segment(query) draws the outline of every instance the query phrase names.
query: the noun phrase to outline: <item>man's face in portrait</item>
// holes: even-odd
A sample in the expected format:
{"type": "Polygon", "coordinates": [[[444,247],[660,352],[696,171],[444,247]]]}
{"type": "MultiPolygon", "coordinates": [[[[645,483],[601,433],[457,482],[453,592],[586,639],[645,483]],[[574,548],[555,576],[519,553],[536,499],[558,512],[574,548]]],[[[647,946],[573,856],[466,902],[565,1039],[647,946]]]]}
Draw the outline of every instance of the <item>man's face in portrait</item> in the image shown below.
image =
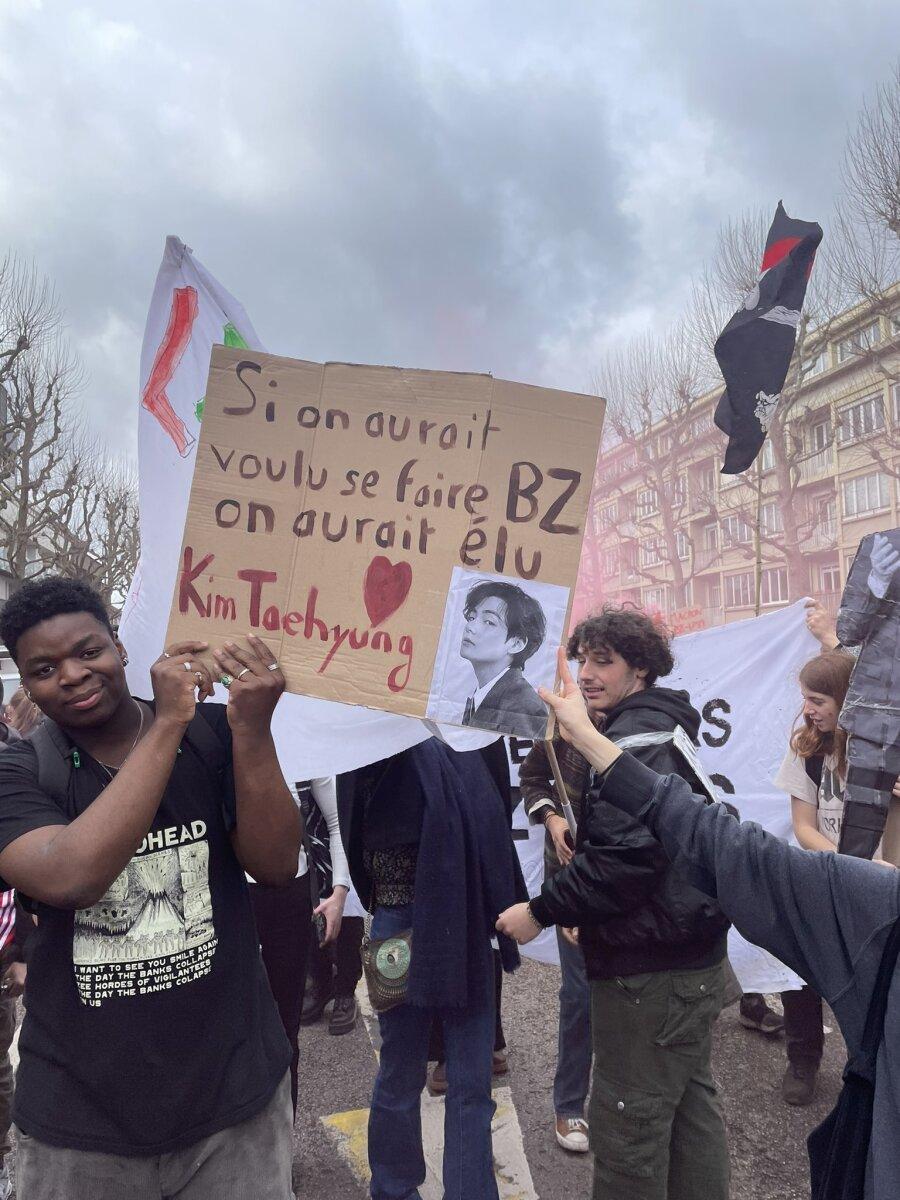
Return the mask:
{"type": "Polygon", "coordinates": [[[525,641],[520,637],[510,636],[507,625],[507,610],[505,602],[498,597],[488,595],[468,610],[460,646],[460,655],[477,667],[496,666],[496,673],[509,666],[513,656],[524,649],[525,641]]]}

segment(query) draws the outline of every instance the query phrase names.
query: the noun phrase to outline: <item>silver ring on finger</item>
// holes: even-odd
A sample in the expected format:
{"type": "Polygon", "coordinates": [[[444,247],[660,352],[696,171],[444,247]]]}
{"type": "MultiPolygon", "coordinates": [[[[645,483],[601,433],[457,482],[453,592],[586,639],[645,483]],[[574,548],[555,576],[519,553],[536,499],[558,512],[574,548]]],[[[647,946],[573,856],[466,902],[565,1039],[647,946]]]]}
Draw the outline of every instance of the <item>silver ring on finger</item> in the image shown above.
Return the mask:
{"type": "Polygon", "coordinates": [[[163,655],[164,659],[169,659],[172,657],[168,652],[164,652],[163,655]]]}
{"type": "Polygon", "coordinates": [[[183,665],[186,671],[189,673],[193,672],[194,669],[190,661],[186,661],[183,665]]]}
{"type": "Polygon", "coordinates": [[[272,671],[276,671],[280,669],[277,661],[269,664],[266,664],[267,670],[272,671]]]}
{"type": "Polygon", "coordinates": [[[242,680],[244,675],[250,672],[250,668],[246,667],[239,672],[235,678],[238,681],[242,680]]]}

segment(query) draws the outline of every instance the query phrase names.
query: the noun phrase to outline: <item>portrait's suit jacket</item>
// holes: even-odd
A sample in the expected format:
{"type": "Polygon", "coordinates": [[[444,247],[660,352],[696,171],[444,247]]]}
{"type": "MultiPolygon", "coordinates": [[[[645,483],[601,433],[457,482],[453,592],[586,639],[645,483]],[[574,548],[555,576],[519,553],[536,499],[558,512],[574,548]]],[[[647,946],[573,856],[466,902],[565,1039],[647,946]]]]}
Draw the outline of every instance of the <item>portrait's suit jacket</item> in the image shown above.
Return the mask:
{"type": "MultiPolygon", "coordinates": [[[[893,573],[885,598],[879,599],[869,590],[868,579],[871,568],[871,552],[874,536],[870,534],[862,539],[850,570],[837,620],[837,635],[843,645],[860,648],[839,720],[840,725],[848,732],[869,740],[880,741],[886,738],[900,741],[900,568],[893,573]]],[[[900,550],[900,527],[886,533],[894,549],[900,550]]]]}
{"type": "Polygon", "coordinates": [[[525,678],[520,668],[511,667],[489,691],[473,714],[471,726],[537,740],[545,738],[548,718],[548,709],[529,682],[525,678]]]}

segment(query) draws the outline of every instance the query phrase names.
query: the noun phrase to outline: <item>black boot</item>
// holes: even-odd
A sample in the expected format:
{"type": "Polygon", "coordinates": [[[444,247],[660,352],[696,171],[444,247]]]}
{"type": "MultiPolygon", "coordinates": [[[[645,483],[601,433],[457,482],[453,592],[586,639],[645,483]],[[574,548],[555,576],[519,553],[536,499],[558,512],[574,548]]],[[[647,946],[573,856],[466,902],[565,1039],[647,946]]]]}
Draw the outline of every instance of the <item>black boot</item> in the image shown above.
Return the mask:
{"type": "Polygon", "coordinates": [[[304,998],[300,1021],[302,1027],[313,1025],[322,1018],[325,1008],[332,998],[330,992],[323,992],[314,987],[309,987],[304,998]]]}

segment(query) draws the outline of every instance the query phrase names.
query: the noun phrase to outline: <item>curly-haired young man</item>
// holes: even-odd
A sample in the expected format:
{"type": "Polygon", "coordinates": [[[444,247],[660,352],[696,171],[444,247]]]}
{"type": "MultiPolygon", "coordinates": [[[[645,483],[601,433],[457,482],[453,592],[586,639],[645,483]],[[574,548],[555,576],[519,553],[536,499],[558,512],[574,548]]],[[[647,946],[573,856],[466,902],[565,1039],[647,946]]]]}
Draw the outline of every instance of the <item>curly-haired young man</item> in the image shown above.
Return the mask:
{"type": "MultiPolygon", "coordinates": [[[[593,1200],[725,1200],[728,1193],[728,1156],[721,1106],[710,1070],[711,1030],[723,1000],[727,923],[716,903],[693,887],[683,859],[670,859],[645,826],[621,813],[592,788],[589,764],[571,745],[558,738],[553,741],[579,828],[574,850],[566,842],[566,823],[554,794],[545,746],[537,743],[519,774],[524,801],[531,819],[547,825],[547,878],[539,897],[507,914],[523,925],[577,927],[580,950],[559,936],[562,971],[558,1067],[554,1090],[558,1141],[569,1150],[589,1149],[583,1113],[593,1051],[589,1138],[595,1161],[593,1200]]],[[[578,661],[580,687],[593,721],[606,735],[656,772],[683,776],[699,792],[699,782],[673,736],[679,728],[695,743],[701,721],[686,692],[656,685],[675,666],[666,634],[640,610],[608,608],[578,624],[567,646],[568,658],[578,661]]]]}

